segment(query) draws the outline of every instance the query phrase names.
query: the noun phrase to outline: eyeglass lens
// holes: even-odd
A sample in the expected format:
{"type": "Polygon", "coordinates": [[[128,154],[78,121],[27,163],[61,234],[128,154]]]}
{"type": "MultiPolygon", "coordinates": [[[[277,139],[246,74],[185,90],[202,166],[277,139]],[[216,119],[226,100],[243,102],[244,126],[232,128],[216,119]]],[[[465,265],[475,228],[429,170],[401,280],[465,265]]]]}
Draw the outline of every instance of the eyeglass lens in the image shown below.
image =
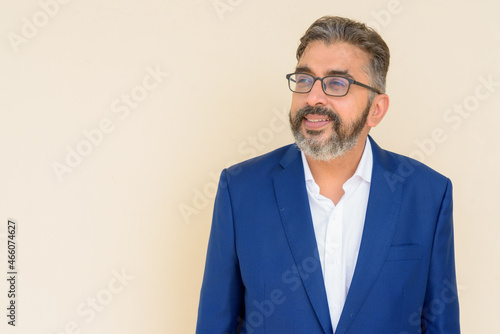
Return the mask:
{"type": "MultiPolygon", "coordinates": [[[[342,77],[333,76],[329,76],[322,79],[323,88],[324,92],[329,95],[345,95],[349,88],[350,84],[348,80],[342,77]]],[[[290,89],[295,92],[300,93],[306,93],[310,91],[316,80],[311,74],[292,74],[289,79],[290,89]]]]}

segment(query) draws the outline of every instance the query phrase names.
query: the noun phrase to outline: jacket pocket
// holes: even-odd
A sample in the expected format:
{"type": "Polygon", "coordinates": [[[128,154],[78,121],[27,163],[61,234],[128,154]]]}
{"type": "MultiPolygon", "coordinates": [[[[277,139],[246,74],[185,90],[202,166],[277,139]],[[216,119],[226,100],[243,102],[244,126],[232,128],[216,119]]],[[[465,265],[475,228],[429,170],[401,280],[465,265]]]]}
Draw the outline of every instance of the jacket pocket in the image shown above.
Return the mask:
{"type": "Polygon", "coordinates": [[[421,259],[421,249],[420,245],[395,245],[390,247],[387,257],[386,261],[394,261],[413,260],[417,260],[421,259]]]}

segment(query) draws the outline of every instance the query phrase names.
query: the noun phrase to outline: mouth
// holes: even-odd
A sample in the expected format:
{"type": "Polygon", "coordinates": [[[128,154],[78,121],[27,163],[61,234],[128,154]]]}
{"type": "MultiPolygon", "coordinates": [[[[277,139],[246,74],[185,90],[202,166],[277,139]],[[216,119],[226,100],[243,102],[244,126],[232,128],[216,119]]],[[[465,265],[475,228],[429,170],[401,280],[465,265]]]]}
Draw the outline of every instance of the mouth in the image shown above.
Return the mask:
{"type": "Polygon", "coordinates": [[[319,130],[326,126],[332,122],[329,117],[324,115],[309,114],[304,117],[304,124],[307,130],[319,130]]]}
{"type": "Polygon", "coordinates": [[[330,120],[326,118],[327,119],[315,119],[307,118],[308,117],[304,118],[309,122],[314,122],[312,123],[321,122],[326,122],[330,120]]]}

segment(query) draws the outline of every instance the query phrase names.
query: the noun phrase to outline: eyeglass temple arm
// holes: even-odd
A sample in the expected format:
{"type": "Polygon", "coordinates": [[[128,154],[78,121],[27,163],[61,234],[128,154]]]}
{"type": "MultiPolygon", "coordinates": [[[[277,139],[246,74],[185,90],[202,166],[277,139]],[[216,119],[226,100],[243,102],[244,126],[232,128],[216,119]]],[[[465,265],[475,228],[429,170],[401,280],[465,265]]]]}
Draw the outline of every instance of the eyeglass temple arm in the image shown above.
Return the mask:
{"type": "Polygon", "coordinates": [[[380,91],[374,88],[359,82],[354,80],[352,80],[352,83],[357,85],[371,90],[377,93],[378,94],[383,94],[380,91]]]}

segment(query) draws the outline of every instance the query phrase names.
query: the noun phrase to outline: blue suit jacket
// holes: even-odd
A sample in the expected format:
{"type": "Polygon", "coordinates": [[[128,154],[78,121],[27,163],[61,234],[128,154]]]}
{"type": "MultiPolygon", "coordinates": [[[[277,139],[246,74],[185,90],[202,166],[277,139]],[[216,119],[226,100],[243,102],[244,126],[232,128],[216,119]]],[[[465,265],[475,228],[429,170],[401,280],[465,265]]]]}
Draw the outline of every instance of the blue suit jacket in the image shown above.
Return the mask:
{"type": "MultiPolygon", "coordinates": [[[[290,145],[234,166],[222,172],[216,198],[198,315],[197,334],[244,333],[333,333],[322,273],[305,184],[303,166],[297,145],[290,145]]],[[[460,333],[454,258],[452,207],[452,189],[450,180],[417,161],[383,150],[370,137],[373,154],[373,168],[370,192],[363,233],[355,271],[335,334],[369,334],[460,333]]]]}

